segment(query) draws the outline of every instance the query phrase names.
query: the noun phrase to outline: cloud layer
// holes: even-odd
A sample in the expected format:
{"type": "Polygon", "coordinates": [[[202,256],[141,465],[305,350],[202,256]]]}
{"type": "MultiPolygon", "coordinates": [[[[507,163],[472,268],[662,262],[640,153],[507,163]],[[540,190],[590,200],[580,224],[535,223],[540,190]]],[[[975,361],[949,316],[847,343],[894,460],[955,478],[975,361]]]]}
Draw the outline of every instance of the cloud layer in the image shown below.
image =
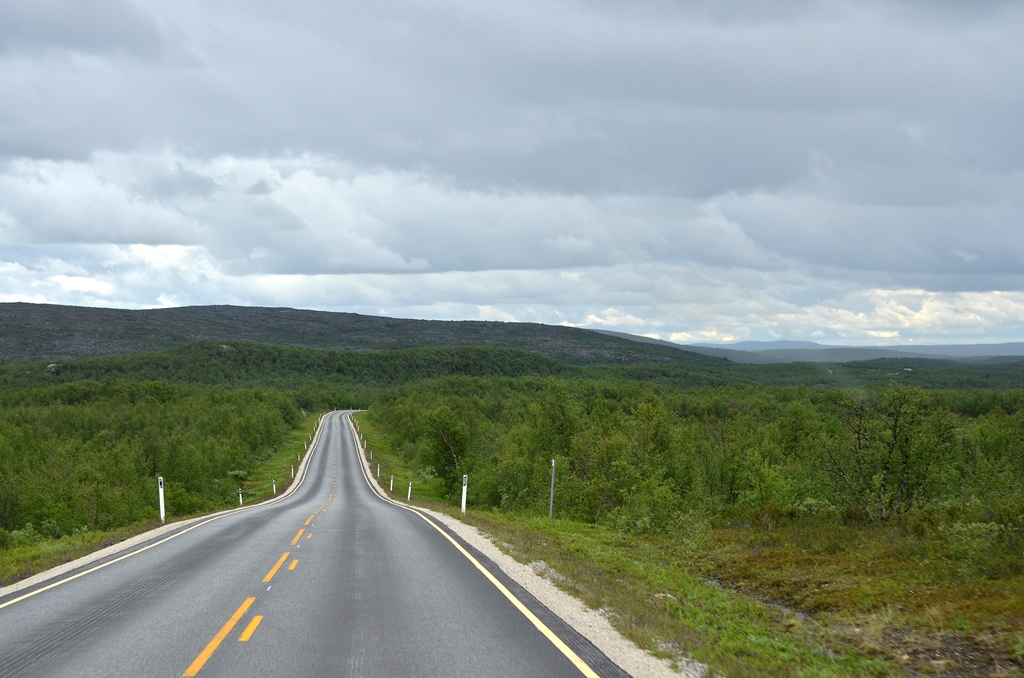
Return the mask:
{"type": "Polygon", "coordinates": [[[294,306],[411,317],[519,320],[609,328],[681,341],[799,338],[849,344],[1019,340],[1024,325],[1024,90],[1024,9],[1013,3],[810,2],[764,3],[440,2],[386,1],[353,7],[331,2],[141,2],[89,0],[69,12],[63,3],[11,0],[0,5],[0,110],[0,299],[122,307],[223,303],[294,306]]]}

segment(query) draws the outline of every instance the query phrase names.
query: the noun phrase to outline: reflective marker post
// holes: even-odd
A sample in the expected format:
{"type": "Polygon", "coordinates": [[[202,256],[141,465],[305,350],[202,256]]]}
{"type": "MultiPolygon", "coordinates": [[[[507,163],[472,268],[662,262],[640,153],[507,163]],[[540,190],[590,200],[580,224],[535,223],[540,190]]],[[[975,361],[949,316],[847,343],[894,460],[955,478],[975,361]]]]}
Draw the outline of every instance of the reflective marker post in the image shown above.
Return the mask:
{"type": "Polygon", "coordinates": [[[411,501],[411,495],[412,481],[410,481],[408,486],[408,490],[407,501],[411,501]]]}
{"type": "Polygon", "coordinates": [[[243,497],[241,488],[239,488],[238,491],[239,505],[241,506],[243,505],[243,501],[242,497],[243,497]]]}
{"type": "Polygon", "coordinates": [[[463,477],[462,488],[461,505],[461,509],[462,515],[466,513],[467,486],[468,484],[468,475],[464,474],[463,477]]]}
{"type": "Polygon", "coordinates": [[[163,525],[165,522],[165,509],[164,486],[164,482],[162,477],[158,477],[158,486],[159,508],[160,521],[163,525]]]}
{"type": "Polygon", "coordinates": [[[554,495],[555,473],[555,459],[552,459],[551,470],[551,483],[550,488],[549,511],[549,520],[553,518],[553,501],[554,495]]]}

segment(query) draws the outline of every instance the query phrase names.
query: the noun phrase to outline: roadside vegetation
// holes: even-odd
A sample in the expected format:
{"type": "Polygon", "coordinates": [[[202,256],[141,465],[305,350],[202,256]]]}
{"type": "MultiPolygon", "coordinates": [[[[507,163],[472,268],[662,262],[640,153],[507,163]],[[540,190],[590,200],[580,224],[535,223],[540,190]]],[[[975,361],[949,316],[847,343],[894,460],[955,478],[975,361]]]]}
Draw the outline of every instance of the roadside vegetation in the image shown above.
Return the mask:
{"type": "Polygon", "coordinates": [[[726,675],[1024,675],[1024,403],[1019,364],[979,365],[889,361],[837,364],[743,365],[675,352],[652,362],[569,363],[514,348],[483,347],[347,352],[200,341],[161,353],[85,358],[55,363],[0,363],[0,584],[8,583],[157,525],[155,478],[165,477],[169,521],[237,505],[240,487],[247,504],[285,490],[318,416],[326,408],[369,408],[358,417],[382,485],[404,501],[411,481],[413,501],[455,514],[464,473],[470,475],[468,520],[496,537],[499,545],[607,615],[623,634],[662,657],[699,659],[726,675]],[[547,519],[552,458],[557,463],[554,520],[547,519]]]}
{"type": "Polygon", "coordinates": [[[457,503],[463,473],[469,474],[470,520],[495,536],[511,554],[527,562],[543,561],[559,584],[608,614],[624,634],[665,657],[695,657],[731,675],[897,675],[908,672],[957,675],[1024,675],[1024,392],[925,391],[899,384],[861,391],[755,387],[682,390],[616,381],[454,378],[408,385],[383,394],[361,419],[378,457],[395,459],[422,488],[416,496],[457,503]],[[556,460],[555,521],[547,522],[551,460],[556,460]]]}

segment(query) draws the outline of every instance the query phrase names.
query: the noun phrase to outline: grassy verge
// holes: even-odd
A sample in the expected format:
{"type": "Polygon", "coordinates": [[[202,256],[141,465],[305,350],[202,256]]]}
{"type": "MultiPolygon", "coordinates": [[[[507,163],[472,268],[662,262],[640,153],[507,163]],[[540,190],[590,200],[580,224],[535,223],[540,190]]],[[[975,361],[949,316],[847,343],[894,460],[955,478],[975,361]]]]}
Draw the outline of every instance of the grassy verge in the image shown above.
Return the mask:
{"type": "Polygon", "coordinates": [[[56,539],[48,539],[32,544],[0,550],[0,586],[6,586],[39,573],[86,555],[160,526],[159,520],[155,519],[108,531],[92,531],[69,535],[56,539]]]}
{"type": "MultiPolygon", "coordinates": [[[[161,526],[158,517],[107,531],[96,530],[64,536],[58,539],[43,539],[35,543],[0,549],[0,586],[6,586],[34,575],[161,526]]],[[[297,430],[290,433],[280,448],[240,483],[246,505],[274,497],[274,482],[278,494],[283,493],[291,482],[291,466],[299,467],[297,455],[305,456],[304,444],[308,442],[315,416],[310,415],[297,430]]],[[[171,516],[167,515],[168,522],[194,517],[190,515],[171,516]]]]}
{"type": "Polygon", "coordinates": [[[848,527],[805,523],[766,531],[747,529],[715,530],[708,547],[690,565],[698,572],[715,578],[737,591],[776,601],[813,615],[830,647],[842,652],[850,648],[897,663],[915,672],[940,675],[1024,676],[1024,575],[973,572],[966,561],[951,561],[940,546],[913,539],[891,527],[848,527]]]}
{"type": "MultiPolygon", "coordinates": [[[[767,530],[755,528],[709,530],[697,537],[628,535],[605,527],[525,515],[471,510],[464,519],[493,536],[500,547],[521,562],[533,563],[559,586],[593,608],[603,610],[622,634],[657,656],[678,660],[692,657],[725,676],[882,676],[894,675],[1024,676],[1024,577],[1018,574],[987,575],[921,555],[928,550],[885,528],[844,528],[826,524],[795,525],[767,530]]],[[[382,469],[399,469],[409,477],[415,473],[410,463],[388,450],[385,442],[366,422],[361,426],[382,469]]],[[[413,492],[413,502],[457,516],[458,509],[435,494],[413,492]]],[[[394,496],[405,500],[405,485],[394,496]]]]}
{"type": "Polygon", "coordinates": [[[412,483],[412,499],[424,506],[441,509],[449,506],[445,501],[445,491],[442,483],[439,479],[422,475],[413,462],[389,450],[383,437],[368,424],[363,413],[354,413],[353,418],[359,427],[360,434],[364,437],[366,447],[363,454],[369,465],[371,473],[377,474],[379,464],[379,484],[391,498],[404,502],[409,495],[409,484],[412,483]]]}
{"type": "Polygon", "coordinates": [[[283,493],[293,481],[293,471],[297,472],[300,461],[305,458],[314,424],[317,420],[316,415],[310,414],[299,427],[288,435],[284,442],[272,456],[263,462],[240,484],[246,504],[256,503],[271,498],[277,494],[283,493]]]}

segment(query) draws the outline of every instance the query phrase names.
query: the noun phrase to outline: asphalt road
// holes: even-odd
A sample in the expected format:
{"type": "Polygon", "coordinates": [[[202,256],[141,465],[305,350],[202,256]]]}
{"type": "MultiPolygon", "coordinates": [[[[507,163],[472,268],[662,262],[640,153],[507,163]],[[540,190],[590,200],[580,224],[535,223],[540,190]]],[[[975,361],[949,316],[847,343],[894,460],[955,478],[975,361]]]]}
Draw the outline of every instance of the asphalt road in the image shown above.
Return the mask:
{"type": "Polygon", "coordinates": [[[173,533],[111,558],[98,570],[95,563],[43,584],[0,599],[0,677],[53,676],[536,676],[623,675],[607,658],[507,578],[479,553],[418,513],[389,503],[373,493],[364,477],[345,412],[326,415],[304,479],[292,496],[276,503],[244,509],[173,533]]]}

